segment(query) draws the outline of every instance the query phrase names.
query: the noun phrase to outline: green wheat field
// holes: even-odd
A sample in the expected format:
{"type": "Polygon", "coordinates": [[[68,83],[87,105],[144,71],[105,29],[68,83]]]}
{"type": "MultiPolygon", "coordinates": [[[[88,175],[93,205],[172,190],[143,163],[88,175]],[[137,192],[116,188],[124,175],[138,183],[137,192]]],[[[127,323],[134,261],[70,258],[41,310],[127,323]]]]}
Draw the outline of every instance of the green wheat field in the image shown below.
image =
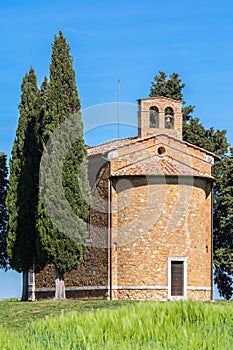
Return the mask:
{"type": "Polygon", "coordinates": [[[11,350],[44,350],[76,349],[89,350],[103,349],[110,350],[118,349],[125,350],[149,349],[158,350],[175,349],[190,350],[218,350],[233,350],[233,302],[223,302],[205,303],[188,301],[170,302],[148,302],[98,301],[66,301],[62,302],[48,301],[22,303],[18,301],[6,300],[0,302],[0,350],[11,350]]]}

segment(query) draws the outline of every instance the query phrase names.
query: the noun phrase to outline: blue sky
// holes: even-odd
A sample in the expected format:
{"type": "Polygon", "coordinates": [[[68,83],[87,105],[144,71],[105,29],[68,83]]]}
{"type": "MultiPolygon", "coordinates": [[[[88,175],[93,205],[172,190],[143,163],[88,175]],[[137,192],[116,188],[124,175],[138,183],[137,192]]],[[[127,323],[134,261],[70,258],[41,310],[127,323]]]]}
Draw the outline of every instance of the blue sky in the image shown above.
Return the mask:
{"type": "MultiPolygon", "coordinates": [[[[76,72],[76,77],[82,108],[86,109],[95,105],[117,101],[117,80],[121,80],[121,102],[135,104],[138,98],[148,97],[151,82],[160,69],[170,74],[176,72],[180,74],[182,80],[186,85],[184,92],[185,101],[196,106],[195,115],[199,117],[205,126],[227,130],[228,140],[233,144],[232,118],[230,107],[233,94],[233,2],[229,0],[197,0],[193,1],[177,0],[152,1],[124,0],[112,1],[42,0],[35,2],[27,0],[2,0],[0,6],[0,55],[1,59],[0,70],[0,149],[9,156],[14,138],[18,119],[18,105],[20,97],[20,87],[22,78],[32,65],[35,69],[39,85],[48,73],[51,53],[51,46],[55,34],[62,30],[70,44],[76,72]]],[[[20,295],[20,277],[12,272],[5,274],[0,272],[0,298],[20,295]]],[[[104,142],[107,134],[102,132],[104,142]]]]}

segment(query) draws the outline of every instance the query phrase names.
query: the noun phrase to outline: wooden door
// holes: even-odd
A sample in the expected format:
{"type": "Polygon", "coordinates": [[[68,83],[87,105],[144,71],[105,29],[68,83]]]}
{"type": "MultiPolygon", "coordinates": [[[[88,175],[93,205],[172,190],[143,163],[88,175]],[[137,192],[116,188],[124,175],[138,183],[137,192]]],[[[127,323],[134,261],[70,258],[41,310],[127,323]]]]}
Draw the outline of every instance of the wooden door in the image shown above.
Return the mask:
{"type": "Polygon", "coordinates": [[[171,264],[171,296],[183,296],[184,294],[184,262],[182,261],[172,261],[171,264]]]}

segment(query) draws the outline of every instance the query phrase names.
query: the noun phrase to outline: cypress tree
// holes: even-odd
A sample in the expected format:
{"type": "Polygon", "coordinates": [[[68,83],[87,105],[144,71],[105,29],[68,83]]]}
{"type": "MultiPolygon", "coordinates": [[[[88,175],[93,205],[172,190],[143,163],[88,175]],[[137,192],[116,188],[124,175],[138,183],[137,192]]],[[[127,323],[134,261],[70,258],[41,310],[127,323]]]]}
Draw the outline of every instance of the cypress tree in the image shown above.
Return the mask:
{"type": "MultiPolygon", "coordinates": [[[[182,90],[185,86],[185,85],[181,80],[178,74],[176,73],[171,74],[168,79],[166,72],[159,71],[159,75],[154,76],[154,81],[151,82],[150,93],[150,97],[157,96],[162,96],[170,98],[177,100],[183,100],[183,95],[182,90]]],[[[190,119],[190,113],[193,113],[195,106],[188,105],[190,106],[184,106],[182,112],[184,121],[186,121],[190,119]]],[[[185,104],[185,101],[183,101],[183,104],[185,104]]]]}
{"type": "Polygon", "coordinates": [[[28,270],[32,267],[36,260],[36,211],[38,199],[39,167],[39,161],[40,155],[38,147],[37,128],[37,107],[38,91],[36,75],[32,67],[29,72],[23,77],[21,88],[22,92],[19,107],[20,114],[16,134],[16,138],[13,145],[10,163],[9,189],[7,195],[6,203],[9,216],[7,231],[7,251],[11,267],[17,271],[23,273],[23,284],[22,301],[28,300],[28,270]]]}
{"type": "Polygon", "coordinates": [[[89,189],[87,177],[86,151],[83,138],[83,128],[81,119],[80,108],[80,102],[75,81],[75,73],[73,67],[73,62],[70,52],[70,48],[62,32],[57,35],[52,46],[52,53],[50,69],[50,80],[47,89],[46,108],[43,120],[42,137],[45,148],[46,155],[42,157],[46,161],[42,164],[40,173],[42,186],[39,201],[37,227],[39,236],[38,247],[38,252],[45,255],[48,263],[55,264],[56,278],[55,284],[56,286],[55,299],[63,299],[66,297],[65,293],[64,274],[72,269],[77,268],[82,258],[84,237],[87,233],[87,227],[85,222],[88,216],[88,203],[89,189]],[[71,126],[62,128],[65,122],[70,119],[76,121],[76,132],[78,128],[79,137],[72,135],[74,131],[71,126]],[[69,221],[70,210],[77,216],[77,225],[74,229],[69,221]],[[57,181],[62,171],[62,184],[66,198],[60,196],[61,189],[57,187],[57,181]],[[47,207],[51,204],[55,203],[55,207],[52,214],[47,207]],[[65,232],[61,227],[64,221],[69,233],[65,232]],[[69,149],[66,154],[64,160],[62,153],[67,147],[67,144],[69,149]],[[81,181],[77,174],[77,168],[82,174],[81,181]],[[54,136],[58,129],[58,139],[54,136]],[[68,210],[66,203],[68,200],[69,206],[68,210]],[[73,144],[70,140],[76,140],[73,144]],[[47,203],[45,198],[47,198],[49,203],[47,203]],[[55,162],[53,157],[55,153],[55,162]]]}
{"type": "MultiPolygon", "coordinates": [[[[199,118],[194,118],[189,114],[194,112],[194,106],[188,106],[183,108],[183,140],[212,152],[219,156],[220,160],[216,162],[213,168],[213,174],[216,180],[214,184],[213,193],[214,202],[213,209],[213,213],[214,257],[214,279],[219,291],[220,295],[227,299],[231,298],[233,294],[233,272],[232,268],[233,250],[232,236],[233,230],[233,215],[232,211],[233,183],[233,154],[231,148],[231,155],[228,155],[229,145],[226,136],[226,130],[216,130],[212,127],[207,129],[201,124],[199,118]]],[[[174,73],[167,80],[167,75],[163,72],[159,72],[159,75],[155,76],[152,83],[150,96],[163,96],[180,100],[183,98],[182,89],[186,86],[181,81],[178,74],[174,73]]]]}
{"type": "Polygon", "coordinates": [[[42,154],[43,149],[42,140],[42,136],[45,126],[45,114],[47,103],[47,97],[48,81],[47,77],[44,77],[44,79],[41,85],[40,89],[38,93],[38,101],[37,105],[38,115],[38,128],[37,132],[38,136],[38,140],[40,145],[41,152],[42,154]]]}
{"type": "Polygon", "coordinates": [[[8,183],[7,176],[8,172],[6,164],[6,156],[4,153],[0,152],[0,268],[7,270],[8,266],[8,257],[6,251],[6,235],[7,215],[5,202],[8,185],[8,183]]]}
{"type": "Polygon", "coordinates": [[[58,36],[55,36],[53,45],[52,46],[52,52],[50,68],[50,80],[47,89],[47,106],[44,121],[45,129],[43,133],[43,137],[47,142],[46,138],[51,135],[58,125],[69,116],[80,110],[80,101],[78,96],[78,92],[75,81],[75,73],[73,67],[73,60],[70,54],[70,48],[62,32],[60,31],[58,36]]]}

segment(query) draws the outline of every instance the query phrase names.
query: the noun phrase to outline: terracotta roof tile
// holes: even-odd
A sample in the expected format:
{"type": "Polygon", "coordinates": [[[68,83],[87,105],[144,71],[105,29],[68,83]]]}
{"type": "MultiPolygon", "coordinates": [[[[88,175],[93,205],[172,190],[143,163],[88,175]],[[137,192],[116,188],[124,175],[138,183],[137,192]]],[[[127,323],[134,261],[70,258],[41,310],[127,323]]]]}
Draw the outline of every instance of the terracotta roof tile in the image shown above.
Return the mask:
{"type": "Polygon", "coordinates": [[[130,137],[132,138],[127,138],[116,140],[111,141],[106,143],[91,147],[88,147],[87,149],[88,155],[92,156],[93,155],[106,153],[123,146],[126,146],[134,142],[139,138],[135,137],[130,137]]]}
{"type": "Polygon", "coordinates": [[[157,175],[165,176],[163,175],[172,176],[188,176],[203,177],[207,177],[211,178],[207,173],[203,173],[191,167],[192,166],[185,165],[167,156],[162,157],[158,156],[153,156],[153,157],[145,159],[137,163],[127,166],[116,171],[112,173],[112,176],[137,175],[157,175]]]}
{"type": "Polygon", "coordinates": [[[179,143],[185,144],[189,147],[199,150],[209,155],[210,155],[216,159],[220,159],[220,157],[209,151],[194,145],[182,140],[177,139],[170,135],[162,133],[159,133],[152,136],[150,136],[143,138],[133,137],[116,140],[111,141],[106,143],[91,147],[87,146],[87,151],[89,156],[97,155],[98,154],[102,154],[122,147],[127,146],[133,143],[142,142],[142,141],[157,137],[158,138],[161,136],[165,136],[170,139],[173,139],[179,143]]]}

